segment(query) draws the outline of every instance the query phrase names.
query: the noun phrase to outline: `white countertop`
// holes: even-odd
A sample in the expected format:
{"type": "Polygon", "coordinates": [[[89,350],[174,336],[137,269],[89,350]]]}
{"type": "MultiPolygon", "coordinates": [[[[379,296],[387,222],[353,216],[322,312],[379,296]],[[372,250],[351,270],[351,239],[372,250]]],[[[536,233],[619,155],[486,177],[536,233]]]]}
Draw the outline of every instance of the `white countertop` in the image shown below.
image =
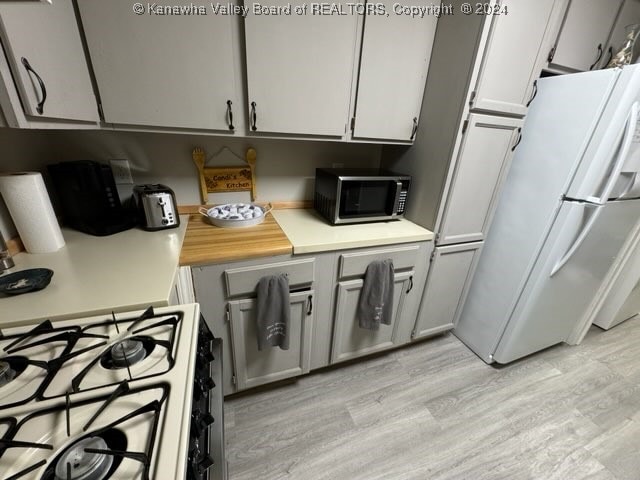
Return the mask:
{"type": "Polygon", "coordinates": [[[312,209],[282,209],[271,212],[293,246],[293,253],[298,254],[364,247],[433,240],[434,236],[432,232],[405,219],[396,220],[385,222],[378,222],[331,226],[312,209]]]}
{"type": "Polygon", "coordinates": [[[44,290],[13,296],[0,296],[0,328],[23,324],[28,320],[62,319],[77,316],[86,316],[144,308],[150,305],[159,306],[168,305],[176,274],[181,247],[189,217],[181,217],[180,228],[148,232],[137,228],[104,237],[96,237],[73,230],[63,229],[66,245],[55,253],[39,254],[20,253],[13,257],[16,265],[8,273],[31,268],[45,267],[55,271],[50,283],[44,290]]]}

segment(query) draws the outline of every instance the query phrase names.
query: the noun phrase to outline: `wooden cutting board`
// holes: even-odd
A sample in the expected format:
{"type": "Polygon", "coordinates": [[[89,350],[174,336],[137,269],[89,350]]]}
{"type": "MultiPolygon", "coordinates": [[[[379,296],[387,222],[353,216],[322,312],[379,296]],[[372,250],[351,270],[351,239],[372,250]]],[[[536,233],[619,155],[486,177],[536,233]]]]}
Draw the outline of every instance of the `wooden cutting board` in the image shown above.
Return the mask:
{"type": "Polygon", "coordinates": [[[223,228],[214,226],[208,223],[201,214],[191,214],[180,256],[180,266],[189,266],[222,263],[259,257],[292,254],[293,248],[286,236],[271,214],[269,213],[262,224],[244,228],[223,228]]]}

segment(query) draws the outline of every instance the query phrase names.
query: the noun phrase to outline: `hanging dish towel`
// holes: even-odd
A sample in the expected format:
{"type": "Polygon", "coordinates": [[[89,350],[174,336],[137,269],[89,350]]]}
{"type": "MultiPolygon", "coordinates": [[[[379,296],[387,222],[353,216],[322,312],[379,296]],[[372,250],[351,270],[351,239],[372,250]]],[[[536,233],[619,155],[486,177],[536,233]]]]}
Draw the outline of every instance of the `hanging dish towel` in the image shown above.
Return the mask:
{"type": "Polygon", "coordinates": [[[288,350],[289,346],[289,331],[290,313],[289,290],[288,278],[285,274],[264,276],[260,279],[257,286],[257,325],[258,349],[262,350],[266,348],[278,346],[283,350],[288,350]]]}
{"type": "Polygon", "coordinates": [[[361,328],[372,330],[379,330],[381,324],[390,325],[391,321],[394,291],[394,269],[392,259],[387,259],[382,261],[375,261],[370,263],[366,269],[363,287],[359,298],[356,316],[361,328]]]}

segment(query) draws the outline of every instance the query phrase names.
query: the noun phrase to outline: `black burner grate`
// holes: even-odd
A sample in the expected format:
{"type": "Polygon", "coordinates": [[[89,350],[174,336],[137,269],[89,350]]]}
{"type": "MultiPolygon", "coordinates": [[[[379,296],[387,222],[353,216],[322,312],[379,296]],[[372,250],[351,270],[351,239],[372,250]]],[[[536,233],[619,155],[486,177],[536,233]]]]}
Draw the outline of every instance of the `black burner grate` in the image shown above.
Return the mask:
{"type": "MultiPolygon", "coordinates": [[[[117,475],[124,458],[140,463],[142,467],[139,480],[149,480],[152,458],[155,447],[161,412],[171,389],[167,383],[159,383],[148,387],[131,389],[120,386],[112,394],[77,402],[62,403],[55,406],[32,412],[18,422],[13,418],[0,419],[0,425],[7,424],[7,432],[0,440],[0,465],[6,452],[10,449],[20,448],[58,451],[60,446],[56,445],[14,440],[20,436],[21,430],[28,422],[38,422],[41,417],[48,415],[73,415],[74,408],[89,406],[95,406],[96,412],[94,419],[108,410],[115,397],[122,398],[130,396],[137,399],[142,394],[156,390],[153,395],[155,399],[143,405],[137,406],[121,417],[101,427],[86,433],[73,435],[72,442],[62,451],[54,457],[45,453],[34,458],[33,463],[5,480],[18,480],[46,465],[47,466],[39,480],[56,480],[56,468],[65,470],[70,457],[69,453],[74,447],[79,448],[82,453],[95,456],[110,456],[113,460],[105,463],[108,467],[108,473],[104,478],[105,480],[117,475]],[[145,451],[127,451],[128,444],[127,433],[139,435],[139,422],[150,422],[145,451]],[[107,448],[102,449],[77,447],[78,443],[94,437],[101,439],[107,448]],[[66,462],[60,466],[59,461],[66,462]]],[[[134,406],[136,401],[128,401],[134,406]]]]}

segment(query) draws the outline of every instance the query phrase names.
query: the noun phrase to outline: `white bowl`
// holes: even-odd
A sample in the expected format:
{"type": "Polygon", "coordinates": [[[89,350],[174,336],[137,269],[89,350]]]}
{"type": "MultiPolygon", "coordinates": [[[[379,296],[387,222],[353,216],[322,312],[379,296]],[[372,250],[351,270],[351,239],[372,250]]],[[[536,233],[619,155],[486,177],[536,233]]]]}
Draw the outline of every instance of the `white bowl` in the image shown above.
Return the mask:
{"type": "Polygon", "coordinates": [[[206,218],[208,222],[216,226],[224,228],[242,228],[257,225],[263,223],[267,213],[272,209],[271,204],[265,206],[254,204],[233,203],[235,204],[228,204],[218,205],[210,208],[200,207],[198,211],[206,218]],[[237,213],[242,210],[246,214],[251,213],[257,215],[250,218],[242,218],[243,214],[237,213]]]}

